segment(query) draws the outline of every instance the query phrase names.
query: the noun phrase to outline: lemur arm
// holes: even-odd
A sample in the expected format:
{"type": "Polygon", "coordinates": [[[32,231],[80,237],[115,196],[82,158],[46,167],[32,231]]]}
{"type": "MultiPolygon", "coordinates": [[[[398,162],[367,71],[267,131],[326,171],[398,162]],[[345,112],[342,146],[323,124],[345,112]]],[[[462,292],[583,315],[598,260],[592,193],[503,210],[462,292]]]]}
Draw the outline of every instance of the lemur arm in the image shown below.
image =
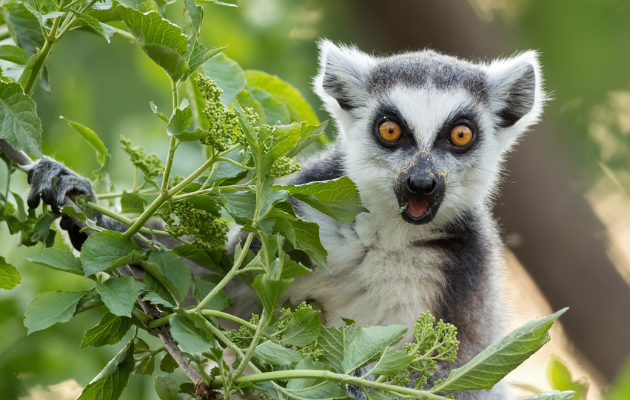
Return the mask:
{"type": "MultiPolygon", "coordinates": [[[[24,167],[28,175],[28,182],[30,186],[30,192],[28,196],[27,203],[30,208],[36,208],[41,201],[50,206],[54,213],[60,213],[60,209],[64,204],[64,200],[66,196],[86,195],[94,203],[98,202],[90,181],[68,168],[60,162],[48,157],[44,157],[24,167]]],[[[71,243],[75,249],[80,250],[87,237],[86,233],[80,231],[80,227],[66,214],[61,214],[60,227],[68,232],[71,243]]],[[[123,232],[127,229],[126,225],[95,211],[94,216],[97,226],[112,230],[123,232]]]]}

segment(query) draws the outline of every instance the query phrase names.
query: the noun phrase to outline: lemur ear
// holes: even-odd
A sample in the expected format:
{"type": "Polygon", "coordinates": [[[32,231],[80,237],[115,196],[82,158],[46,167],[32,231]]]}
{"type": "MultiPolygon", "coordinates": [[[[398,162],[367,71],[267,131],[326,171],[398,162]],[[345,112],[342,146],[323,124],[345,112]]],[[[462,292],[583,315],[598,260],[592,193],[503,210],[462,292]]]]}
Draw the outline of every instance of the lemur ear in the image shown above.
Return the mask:
{"type": "Polygon", "coordinates": [[[501,140],[507,145],[514,141],[519,134],[538,121],[540,117],[546,97],[542,87],[542,79],[538,55],[535,51],[528,51],[507,59],[495,60],[488,67],[488,88],[491,107],[496,116],[499,129],[504,130],[499,135],[501,140]]]}
{"type": "Polygon", "coordinates": [[[363,105],[363,101],[366,97],[366,83],[370,69],[374,62],[373,58],[353,47],[338,46],[328,40],[324,39],[319,42],[320,55],[319,60],[320,65],[318,74],[314,80],[314,90],[324,102],[329,112],[333,113],[339,109],[350,111],[363,105]]]}

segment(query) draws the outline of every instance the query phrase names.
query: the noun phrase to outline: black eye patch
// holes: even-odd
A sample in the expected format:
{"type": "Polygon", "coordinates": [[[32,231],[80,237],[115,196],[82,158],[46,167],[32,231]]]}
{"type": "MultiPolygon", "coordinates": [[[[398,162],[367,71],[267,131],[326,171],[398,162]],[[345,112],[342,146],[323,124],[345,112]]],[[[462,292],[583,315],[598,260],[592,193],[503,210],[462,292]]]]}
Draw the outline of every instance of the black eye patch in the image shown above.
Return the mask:
{"type": "Polygon", "coordinates": [[[433,151],[455,154],[465,154],[477,148],[482,138],[478,122],[478,114],[473,110],[460,110],[450,115],[444,122],[438,131],[433,146],[433,151]],[[467,145],[460,147],[453,143],[451,139],[451,133],[454,128],[462,125],[471,129],[473,134],[472,140],[467,145]]]}
{"type": "Polygon", "coordinates": [[[401,150],[415,149],[417,146],[412,130],[410,126],[395,107],[383,105],[377,109],[372,118],[371,136],[375,143],[384,149],[392,151],[401,150]],[[389,121],[393,122],[399,126],[401,131],[400,137],[398,140],[391,142],[384,140],[379,132],[380,125],[389,121]]]}

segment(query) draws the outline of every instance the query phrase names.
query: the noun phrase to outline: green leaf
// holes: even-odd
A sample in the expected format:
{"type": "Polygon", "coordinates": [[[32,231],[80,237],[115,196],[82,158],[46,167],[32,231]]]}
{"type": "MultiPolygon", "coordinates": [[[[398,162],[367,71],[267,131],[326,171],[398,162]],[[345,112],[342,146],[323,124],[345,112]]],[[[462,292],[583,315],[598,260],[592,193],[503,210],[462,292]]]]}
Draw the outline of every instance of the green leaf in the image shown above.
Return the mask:
{"type": "Polygon", "coordinates": [[[19,47],[12,45],[6,44],[0,46],[0,59],[12,62],[21,65],[26,65],[28,62],[30,57],[28,52],[19,47]]]}
{"type": "Polygon", "coordinates": [[[297,351],[289,349],[279,344],[277,344],[271,341],[266,341],[255,348],[253,355],[253,357],[268,365],[287,365],[296,363],[300,361],[304,358],[303,354],[297,351]]]}
{"type": "Polygon", "coordinates": [[[541,393],[523,398],[519,400],[569,400],[573,399],[574,392],[570,391],[552,391],[550,392],[541,393]]]}
{"type": "Polygon", "coordinates": [[[187,37],[183,34],[181,29],[167,20],[161,17],[159,13],[154,11],[145,13],[120,5],[119,9],[122,15],[123,19],[129,30],[136,40],[138,44],[147,55],[156,63],[175,81],[179,80],[183,75],[189,71],[187,63],[184,57],[187,50],[187,37]]]}
{"type": "Polygon", "coordinates": [[[369,211],[362,206],[359,192],[355,184],[346,176],[337,179],[323,182],[313,182],[301,185],[274,186],[273,190],[288,190],[291,196],[307,204],[326,215],[339,221],[347,224],[352,222],[359,213],[369,211]]]}
{"type": "Polygon", "coordinates": [[[292,221],[287,219],[277,218],[274,229],[282,233],[296,249],[304,252],[316,262],[320,267],[329,272],[327,261],[327,252],[321,243],[319,236],[319,227],[316,223],[304,221],[300,219],[296,219],[292,221]]]}
{"type": "Polygon", "coordinates": [[[374,368],[372,369],[371,374],[378,375],[392,375],[405,370],[414,359],[414,356],[395,349],[391,347],[387,347],[384,351],[381,357],[374,368]]]}
{"type": "Polygon", "coordinates": [[[217,349],[218,345],[211,332],[206,325],[207,322],[201,315],[181,313],[174,316],[170,319],[171,331],[174,338],[185,352],[192,353],[204,351],[211,349],[217,349]]]}
{"type": "Polygon", "coordinates": [[[84,222],[86,221],[86,217],[84,213],[79,210],[76,209],[72,206],[63,206],[61,210],[61,213],[69,215],[77,218],[84,222]]]}
{"type": "Polygon", "coordinates": [[[304,347],[310,344],[319,337],[321,327],[321,323],[319,317],[320,311],[307,308],[301,308],[295,312],[289,321],[280,341],[284,345],[292,345],[300,347],[304,347]]]}
{"type": "Polygon", "coordinates": [[[167,375],[156,376],[154,385],[156,392],[161,400],[180,400],[180,397],[178,395],[178,384],[175,379],[172,375],[167,374],[167,375]]]}
{"type": "Polygon", "coordinates": [[[248,90],[261,105],[264,111],[266,118],[266,123],[270,125],[287,125],[291,123],[291,115],[287,106],[267,92],[258,88],[248,87],[248,90]]]}
{"type": "MultiPolygon", "coordinates": [[[[244,178],[247,173],[247,171],[231,163],[223,161],[215,163],[215,171],[209,183],[214,183],[215,186],[220,186],[234,184],[244,178]]],[[[234,150],[224,156],[225,157],[240,163],[243,162],[244,155],[242,151],[238,150],[234,150]]]]}
{"type": "Polygon", "coordinates": [[[220,194],[221,196],[222,202],[226,209],[238,224],[243,225],[249,224],[253,221],[256,202],[256,194],[248,191],[221,190],[220,194]]]}
{"type": "Polygon", "coordinates": [[[245,74],[247,85],[264,90],[265,91],[287,106],[291,114],[292,121],[305,121],[313,125],[318,125],[319,121],[315,113],[310,105],[296,88],[276,76],[270,75],[264,72],[255,70],[246,70],[245,74]]]}
{"type": "Polygon", "coordinates": [[[272,313],[276,310],[278,301],[282,295],[288,288],[291,284],[293,280],[291,279],[287,279],[273,280],[264,274],[260,274],[255,279],[251,286],[257,293],[261,300],[265,311],[272,313]]]}
{"type": "Polygon", "coordinates": [[[151,376],[155,368],[155,359],[153,355],[149,355],[151,356],[146,356],[142,357],[139,361],[135,363],[133,374],[138,375],[146,375],[151,376]]]}
{"type": "Polygon", "coordinates": [[[86,386],[77,400],[117,400],[120,396],[125,386],[127,385],[129,377],[134,368],[133,347],[133,341],[130,341],[128,345],[119,352],[92,381],[86,386]]]}
{"type": "Polygon", "coordinates": [[[0,256],[0,289],[12,289],[21,283],[21,277],[19,273],[16,268],[12,265],[7,263],[4,257],[0,256]]]}
{"type": "Polygon", "coordinates": [[[246,86],[246,79],[243,70],[236,62],[229,58],[224,53],[220,53],[209,59],[203,63],[203,68],[205,75],[215,81],[223,91],[220,96],[223,104],[227,107],[234,101],[236,97],[246,86]]]}
{"type": "Polygon", "coordinates": [[[285,155],[290,158],[294,157],[312,143],[318,139],[323,135],[324,131],[328,124],[328,121],[324,121],[324,122],[318,125],[311,125],[304,123],[301,125],[303,126],[300,139],[297,145],[285,155]]]}
{"type": "Polygon", "coordinates": [[[112,231],[102,231],[89,236],[82,247],[80,258],[86,278],[98,272],[123,266],[137,261],[144,257],[144,252],[137,244],[130,240],[124,238],[123,233],[112,231]]]}
{"type": "Polygon", "coordinates": [[[490,389],[504,377],[539,349],[550,340],[548,332],[554,322],[568,309],[566,308],[551,315],[533,320],[511,332],[510,334],[491,345],[462,367],[450,371],[449,375],[443,383],[430,391],[434,392],[442,391],[446,392],[470,390],[479,390],[490,389]]]}
{"type": "Polygon", "coordinates": [[[625,400],[630,398],[630,360],[626,360],[625,364],[621,368],[614,381],[607,393],[606,400],[625,400]]]}
{"type": "Polygon", "coordinates": [[[139,214],[143,212],[148,202],[142,197],[134,193],[123,191],[121,198],[121,207],[123,213],[132,213],[139,214]]]}
{"type": "Polygon", "coordinates": [[[151,351],[150,347],[145,341],[140,338],[136,337],[135,339],[134,348],[134,354],[145,353],[151,351]]]}
{"type": "Polygon", "coordinates": [[[406,326],[394,325],[385,327],[377,326],[356,326],[323,328],[318,339],[318,343],[324,351],[324,356],[335,370],[340,373],[349,373],[367,364],[374,359],[388,347],[399,341],[407,330],[406,326]]]}
{"type": "Polygon", "coordinates": [[[71,10],[75,15],[75,16],[83,21],[88,25],[95,31],[106,39],[108,43],[110,43],[110,39],[117,30],[117,29],[109,25],[103,23],[93,16],[73,10],[71,10]]]}
{"type": "Polygon", "coordinates": [[[246,90],[242,90],[237,96],[235,100],[244,108],[251,108],[259,115],[260,119],[257,123],[257,125],[263,125],[267,123],[266,118],[265,111],[261,104],[255,98],[252,93],[246,90]]]}
{"type": "Polygon", "coordinates": [[[79,123],[70,120],[62,116],[60,116],[61,119],[65,119],[94,149],[98,155],[98,163],[102,166],[104,162],[104,158],[108,153],[107,149],[102,141],[94,131],[87,127],[79,123]]]}
{"type": "Polygon", "coordinates": [[[171,251],[152,251],[149,256],[147,262],[141,263],[146,270],[169,290],[170,294],[179,302],[183,301],[188,293],[191,281],[191,274],[183,260],[177,255],[171,251]]]}
{"type": "Polygon", "coordinates": [[[5,3],[0,9],[8,28],[12,38],[19,47],[27,51],[30,56],[36,54],[38,49],[42,49],[45,41],[39,22],[35,16],[26,8],[24,3],[20,2],[5,3]]]}
{"type": "Polygon", "coordinates": [[[83,275],[84,273],[79,259],[75,257],[71,251],[57,248],[46,248],[28,256],[22,256],[26,259],[37,264],[45,266],[55,270],[73,273],[79,275],[83,275]]]}
{"type": "Polygon", "coordinates": [[[98,324],[85,332],[81,342],[81,349],[88,347],[100,347],[106,345],[112,345],[117,343],[121,340],[132,325],[131,320],[130,319],[117,316],[111,313],[105,313],[98,324]]]}
{"type": "MultiPolygon", "coordinates": [[[[221,281],[222,277],[218,275],[206,275],[205,277],[199,278],[194,277],[194,284],[193,297],[199,302],[207,296],[215,287],[221,281]]],[[[204,308],[216,310],[220,311],[230,306],[231,302],[230,300],[223,290],[218,292],[204,308]]]]}
{"type": "Polygon", "coordinates": [[[164,352],[161,359],[160,364],[160,369],[165,372],[172,373],[178,366],[177,362],[174,359],[168,352],[164,352]]]}
{"type": "Polygon", "coordinates": [[[163,121],[167,123],[169,123],[169,118],[164,114],[160,112],[159,112],[157,107],[152,100],[150,103],[150,106],[154,114],[163,121]]]}
{"type": "MultiPolygon", "coordinates": [[[[288,380],[286,387],[289,390],[300,390],[312,387],[324,381],[323,379],[311,378],[301,378],[297,379],[292,379],[288,380]]],[[[323,362],[319,361],[315,361],[310,357],[306,357],[296,364],[294,368],[296,370],[329,370],[329,367],[323,362]]]]}
{"type": "Polygon", "coordinates": [[[21,86],[17,83],[8,83],[0,81],[0,122],[0,139],[6,139],[14,149],[24,151],[35,156],[41,157],[41,141],[42,129],[41,122],[37,114],[35,102],[28,95],[24,94],[21,86]]]}
{"type": "Polygon", "coordinates": [[[550,362],[547,369],[547,375],[552,389],[562,391],[575,391],[574,400],[586,400],[586,398],[589,386],[587,382],[574,381],[568,367],[558,358],[554,357],[550,362]]]}
{"type": "Polygon", "coordinates": [[[25,314],[24,324],[28,330],[28,334],[45,329],[59,322],[63,323],[69,321],[72,317],[80,300],[88,292],[70,292],[53,291],[40,293],[30,304],[25,314]]]}
{"type": "Polygon", "coordinates": [[[112,313],[119,316],[131,317],[131,311],[136,301],[137,293],[136,283],[133,277],[127,276],[122,276],[109,279],[103,283],[97,282],[96,287],[97,290],[101,296],[102,300],[112,313]]]}

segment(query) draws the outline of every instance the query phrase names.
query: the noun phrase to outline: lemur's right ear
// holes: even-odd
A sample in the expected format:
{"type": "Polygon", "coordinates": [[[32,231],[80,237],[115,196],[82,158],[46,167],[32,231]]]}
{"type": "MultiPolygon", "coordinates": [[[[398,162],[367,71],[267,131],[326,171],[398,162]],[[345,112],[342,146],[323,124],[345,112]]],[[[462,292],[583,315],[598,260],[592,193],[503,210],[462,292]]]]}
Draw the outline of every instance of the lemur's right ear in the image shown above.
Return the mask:
{"type": "Polygon", "coordinates": [[[320,55],[319,60],[320,66],[318,75],[314,78],[314,90],[324,102],[329,112],[333,113],[340,110],[350,111],[363,105],[367,95],[366,84],[370,68],[375,63],[373,58],[353,47],[338,46],[328,40],[324,39],[319,42],[320,55]]]}

